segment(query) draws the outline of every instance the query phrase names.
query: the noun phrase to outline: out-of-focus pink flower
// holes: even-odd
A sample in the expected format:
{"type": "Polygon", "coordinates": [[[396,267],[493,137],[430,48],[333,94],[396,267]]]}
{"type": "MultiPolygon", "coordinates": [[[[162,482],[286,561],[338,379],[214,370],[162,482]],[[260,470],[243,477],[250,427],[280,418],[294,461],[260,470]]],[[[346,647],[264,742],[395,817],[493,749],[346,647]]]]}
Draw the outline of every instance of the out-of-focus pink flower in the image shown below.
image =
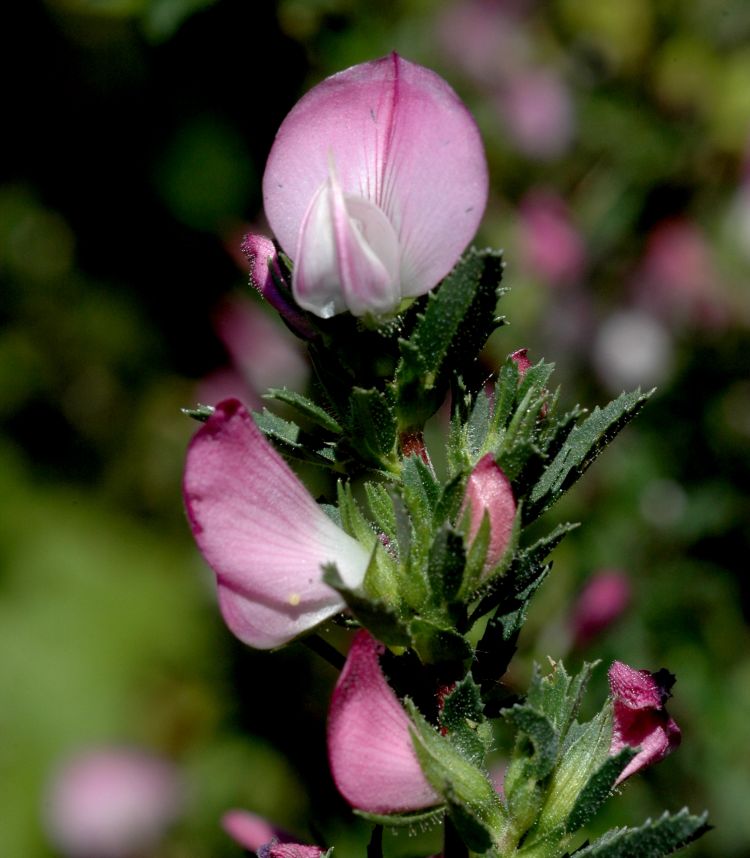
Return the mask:
{"type": "Polygon", "coordinates": [[[300,310],[282,294],[277,281],[283,281],[277,253],[272,241],[265,236],[249,233],[242,240],[241,249],[247,260],[250,271],[250,281],[254,287],[276,310],[294,332],[304,339],[311,339],[314,334],[313,328],[300,310]]]}
{"type": "Polygon", "coordinates": [[[597,573],[590,578],[576,601],[572,611],[570,620],[573,632],[575,646],[580,647],[585,646],[593,639],[617,620],[629,607],[632,595],[630,581],[626,574],[618,570],[604,570],[597,573]]]}
{"type": "Polygon", "coordinates": [[[505,120],[507,131],[520,152],[531,158],[542,160],[552,160],[564,154],[572,141],[575,125],[572,99],[568,88],[558,73],[551,69],[538,68],[517,71],[506,83],[499,97],[499,106],[505,120]]]}
{"type": "Polygon", "coordinates": [[[137,750],[121,748],[107,748],[86,752],[67,761],[55,775],[48,792],[45,810],[46,823],[51,841],[60,852],[69,858],[128,858],[156,845],[179,814],[183,805],[182,783],[174,766],[166,761],[137,750]]]}
{"type": "Polygon", "coordinates": [[[726,308],[720,294],[720,279],[713,260],[710,246],[703,232],[696,224],[685,218],[674,218],[659,223],[650,234],[642,262],[633,279],[633,290],[641,306],[671,322],[688,322],[707,329],[726,324],[726,308]]]}
{"type": "Polygon", "coordinates": [[[294,339],[260,308],[247,299],[238,297],[226,300],[219,305],[214,315],[214,327],[230,358],[231,364],[212,373],[198,384],[197,401],[210,405],[231,397],[238,398],[255,408],[260,408],[262,403],[260,395],[270,387],[288,387],[295,389],[303,387],[308,374],[308,367],[294,339]]]}
{"type": "Polygon", "coordinates": [[[485,513],[488,515],[490,531],[489,542],[484,567],[485,575],[495,568],[502,558],[510,542],[516,510],[516,505],[511,484],[491,454],[486,454],[475,466],[467,481],[464,503],[464,509],[468,508],[470,516],[469,541],[473,541],[479,532],[485,513]]]}
{"type": "Polygon", "coordinates": [[[264,207],[268,222],[283,249],[294,259],[293,292],[298,305],[324,318],[347,310],[355,315],[391,313],[403,299],[427,293],[449,272],[476,231],[484,210],[488,191],[487,167],[482,144],[474,119],[449,85],[433,72],[393,54],[378,60],[360,64],[324,80],[297,103],[281,125],[269,156],[263,180],[264,207]]]}
{"type": "Polygon", "coordinates": [[[224,814],[222,818],[222,828],[244,849],[258,854],[259,858],[318,858],[326,851],[317,846],[296,843],[291,835],[273,826],[264,818],[245,810],[233,809],[224,814]]]}
{"type": "Polygon", "coordinates": [[[363,629],[355,637],[344,667],[335,687],[330,708],[327,734],[329,762],[334,781],[344,798],[354,807],[368,812],[385,814],[421,809],[439,804],[439,798],[425,778],[415,752],[410,733],[410,719],[383,674],[378,658],[385,648],[363,629]]]}
{"type": "Polygon", "coordinates": [[[453,64],[480,84],[493,87],[501,80],[508,76],[524,60],[529,48],[521,20],[527,11],[529,0],[459,0],[441,9],[436,22],[436,35],[440,45],[453,64]]]}
{"type": "Polygon", "coordinates": [[[220,607],[227,625],[243,642],[260,649],[278,647],[344,609],[340,595],[322,581],[322,565],[334,561],[345,583],[353,588],[361,585],[368,562],[368,552],[327,517],[302,484],[256,426],[251,416],[237,400],[228,400],[218,404],[214,413],[196,434],[189,447],[184,478],[184,499],[193,534],[203,555],[216,574],[220,607]]]}
{"type": "Polygon", "coordinates": [[[519,234],[520,250],[525,264],[533,274],[552,285],[572,284],[581,279],[586,269],[586,248],[582,237],[574,225],[568,208],[564,200],[555,193],[535,189],[525,196],[519,205],[519,234]]]}
{"type": "Polygon", "coordinates": [[[616,785],[642,769],[661,760],[678,746],[681,740],[681,731],[664,707],[675,678],[664,669],[654,673],[644,670],[637,670],[616,660],[609,669],[609,682],[613,705],[613,734],[609,753],[615,755],[625,747],[640,748],[638,753],[625,768],[616,781],[616,785]]]}

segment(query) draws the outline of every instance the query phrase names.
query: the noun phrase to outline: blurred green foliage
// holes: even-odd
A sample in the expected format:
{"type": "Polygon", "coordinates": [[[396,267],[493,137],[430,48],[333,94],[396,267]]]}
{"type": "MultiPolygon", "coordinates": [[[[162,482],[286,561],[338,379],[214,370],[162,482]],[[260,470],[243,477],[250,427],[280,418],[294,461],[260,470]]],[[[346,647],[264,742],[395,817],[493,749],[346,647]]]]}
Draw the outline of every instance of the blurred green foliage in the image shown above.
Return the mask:
{"type": "MultiPolygon", "coordinates": [[[[750,687],[747,492],[750,464],[750,163],[750,10],[745,0],[556,0],[406,0],[289,0],[254,5],[237,0],[49,0],[16,5],[2,60],[7,92],[4,173],[0,194],[0,426],[0,686],[2,713],[0,853],[35,858],[54,854],[40,826],[46,781],[62,757],[91,745],[126,742],[175,759],[188,783],[188,810],[158,856],[238,855],[217,821],[230,806],[247,807],[300,834],[328,838],[342,857],[363,850],[368,827],[352,822],[330,783],[324,752],[324,719],[333,672],[296,647],[268,657],[249,652],[230,639],[213,606],[212,584],[183,522],[179,489],[183,451],[193,429],[178,407],[194,403],[196,381],[230,361],[211,325],[212,308],[231,290],[247,288],[232,255],[244,222],[260,217],[259,176],[278,123],[305,87],[339,68],[395,50],[444,74],[472,107],[486,140],[494,191],[479,241],[506,249],[509,327],[496,334],[486,355],[488,376],[508,352],[523,346],[557,364],[565,402],[601,402],[624,386],[658,383],[656,398],[554,515],[585,523],[557,551],[554,572],[538,597],[509,684],[524,685],[533,659],[564,656],[575,667],[568,616],[578,590],[596,569],[619,567],[631,576],[635,597],[630,613],[588,647],[585,657],[671,670],[679,677],[671,710],[684,732],[680,751],[627,786],[599,825],[635,823],[664,806],[708,809],[716,829],[685,854],[742,858],[750,841],[750,757],[747,740],[750,687]]],[[[429,831],[421,838],[390,838],[388,852],[405,856],[437,848],[429,831]]],[[[592,695],[607,693],[601,668],[592,695]]]]}

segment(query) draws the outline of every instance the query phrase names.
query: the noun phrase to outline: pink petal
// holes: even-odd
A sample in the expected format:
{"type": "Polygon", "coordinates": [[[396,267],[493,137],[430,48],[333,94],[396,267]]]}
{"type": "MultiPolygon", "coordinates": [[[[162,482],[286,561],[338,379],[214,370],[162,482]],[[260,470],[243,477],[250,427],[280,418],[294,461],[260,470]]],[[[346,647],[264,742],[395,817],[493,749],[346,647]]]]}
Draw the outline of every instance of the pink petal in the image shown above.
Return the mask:
{"type": "Polygon", "coordinates": [[[439,798],[425,778],[415,753],[410,734],[410,720],[384,676],[378,659],[384,648],[365,631],[360,631],[355,637],[345,665],[334,690],[328,721],[328,745],[329,761],[334,780],[340,792],[353,807],[373,813],[395,813],[425,808],[439,803],[439,798]]]}
{"type": "Polygon", "coordinates": [[[487,168],[479,132],[470,114],[450,86],[434,72],[394,55],[358,65],[324,80],[297,103],[281,125],[269,157],[263,181],[265,212],[274,233],[287,253],[295,253],[300,245],[300,235],[312,201],[327,182],[331,157],[350,211],[353,197],[365,200],[381,210],[394,229],[400,245],[400,279],[402,296],[420,295],[434,287],[450,270],[476,231],[486,203],[488,187],[487,168]]]}
{"type": "Polygon", "coordinates": [[[616,660],[609,669],[609,681],[612,697],[631,709],[662,708],[665,699],[663,691],[657,683],[652,673],[646,670],[638,670],[616,660]]]}
{"type": "Polygon", "coordinates": [[[518,350],[517,350],[510,355],[511,360],[516,364],[520,378],[524,377],[526,373],[532,365],[530,360],[528,357],[528,348],[523,348],[518,350]]]}
{"type": "Polygon", "coordinates": [[[368,563],[368,552],[327,517],[281,457],[266,440],[244,407],[236,400],[223,401],[193,439],[188,452],[184,481],[184,498],[192,530],[202,554],[217,575],[220,608],[229,627],[242,641],[260,649],[280,646],[343,609],[342,598],[322,581],[321,565],[334,561],[348,586],[359,587],[368,563]]]}
{"type": "Polygon", "coordinates": [[[287,842],[272,842],[258,850],[258,858],[319,858],[326,851],[320,847],[309,845],[287,842]]]}
{"type": "Polygon", "coordinates": [[[368,312],[383,314],[394,310],[400,300],[398,261],[398,240],[392,226],[381,210],[365,199],[344,196],[332,166],[328,178],[313,199],[303,222],[297,247],[293,286],[295,297],[300,306],[325,318],[347,309],[358,317],[368,312]]]}
{"type": "Polygon", "coordinates": [[[485,513],[489,516],[490,538],[484,568],[485,573],[491,571],[501,560],[510,542],[516,510],[516,505],[511,485],[491,454],[487,454],[475,466],[467,482],[464,505],[469,507],[470,513],[469,538],[472,542],[479,530],[485,513]]]}

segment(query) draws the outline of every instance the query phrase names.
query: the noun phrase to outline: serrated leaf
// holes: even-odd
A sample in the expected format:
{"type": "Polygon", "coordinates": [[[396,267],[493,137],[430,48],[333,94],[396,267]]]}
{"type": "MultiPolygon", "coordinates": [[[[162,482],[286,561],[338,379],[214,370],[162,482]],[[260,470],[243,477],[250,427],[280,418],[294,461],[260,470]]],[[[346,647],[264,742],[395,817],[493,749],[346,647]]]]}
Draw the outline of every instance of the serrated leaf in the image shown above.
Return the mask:
{"type": "Polygon", "coordinates": [[[216,409],[212,406],[200,404],[193,408],[184,407],[180,409],[182,413],[199,422],[206,422],[213,414],[216,409]]]}
{"type": "Polygon", "coordinates": [[[427,568],[428,576],[433,603],[437,605],[448,605],[453,601],[461,588],[466,560],[466,555],[462,535],[446,524],[441,527],[436,534],[430,549],[427,568]]]}
{"type": "Polygon", "coordinates": [[[466,477],[462,472],[451,478],[442,489],[433,510],[433,523],[436,528],[446,522],[453,522],[457,519],[464,498],[466,477]]]}
{"type": "Polygon", "coordinates": [[[629,421],[639,412],[652,393],[643,394],[639,389],[630,393],[624,393],[602,409],[597,407],[582,423],[572,428],[564,444],[533,489],[530,496],[534,516],[538,515],[554,503],[560,495],[572,485],[586,470],[604,448],[629,421]]]}
{"type": "Polygon", "coordinates": [[[390,542],[396,543],[396,517],[391,496],[383,484],[367,481],[364,486],[370,510],[377,525],[390,542]]]}
{"type": "Polygon", "coordinates": [[[707,812],[695,817],[684,807],[679,813],[671,815],[666,812],[656,821],[648,820],[638,828],[621,828],[609,832],[588,846],[575,852],[575,858],[659,858],[669,855],[703,835],[710,828],[707,824],[707,812]]]}
{"type": "Polygon", "coordinates": [[[430,293],[423,314],[419,316],[409,338],[400,342],[401,358],[396,373],[395,382],[398,420],[402,429],[421,425],[437,408],[446,393],[450,372],[462,373],[462,367],[473,362],[489,336],[498,325],[495,313],[503,264],[499,254],[487,250],[479,251],[472,248],[462,258],[436,291],[430,293]]]}
{"type": "Polygon", "coordinates": [[[340,434],[343,430],[337,420],[321,407],[307,397],[294,391],[283,388],[272,388],[263,397],[287,404],[305,418],[331,433],[340,434]]]}
{"type": "Polygon", "coordinates": [[[552,772],[556,761],[559,747],[559,738],[549,718],[527,705],[518,704],[503,711],[503,716],[515,725],[518,731],[514,758],[526,757],[525,771],[537,780],[542,780],[552,772]]]}
{"type": "Polygon", "coordinates": [[[296,459],[330,467],[335,460],[335,454],[333,448],[324,444],[303,442],[303,434],[299,426],[295,423],[275,415],[266,408],[261,412],[252,412],[252,416],[259,429],[285,454],[296,459]]]}
{"type": "Polygon", "coordinates": [[[449,739],[468,760],[476,765],[481,765],[492,740],[483,712],[484,708],[479,687],[474,681],[470,673],[457,683],[445,698],[440,716],[440,725],[446,731],[449,739]]]}
{"type": "Polygon", "coordinates": [[[352,390],[350,401],[351,443],[368,458],[379,464],[384,464],[392,457],[396,442],[396,422],[395,415],[384,394],[375,388],[366,390],[356,387],[352,390]]]}
{"type": "Polygon", "coordinates": [[[472,648],[465,639],[454,630],[442,627],[424,618],[416,617],[409,624],[409,633],[411,637],[411,644],[424,665],[459,662],[464,662],[472,656],[472,648]]]}
{"type": "Polygon", "coordinates": [[[499,836],[505,821],[505,815],[499,798],[486,773],[480,768],[469,762],[447,738],[439,734],[424,718],[411,701],[407,700],[406,704],[413,723],[411,734],[417,756],[427,779],[435,790],[445,801],[452,820],[461,837],[470,849],[477,852],[485,852],[499,836]]]}

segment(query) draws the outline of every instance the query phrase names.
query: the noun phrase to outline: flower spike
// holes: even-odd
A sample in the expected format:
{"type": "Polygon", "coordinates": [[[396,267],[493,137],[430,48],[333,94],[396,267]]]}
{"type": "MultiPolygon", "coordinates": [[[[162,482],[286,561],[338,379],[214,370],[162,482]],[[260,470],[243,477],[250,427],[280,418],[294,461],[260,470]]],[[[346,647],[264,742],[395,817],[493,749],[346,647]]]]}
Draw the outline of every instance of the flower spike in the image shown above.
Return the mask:
{"type": "Polygon", "coordinates": [[[255,425],[251,416],[236,399],[223,401],[193,439],[188,452],[184,481],[185,504],[193,533],[203,555],[216,574],[221,612],[229,628],[245,643],[262,649],[278,647],[344,609],[340,596],[322,580],[321,566],[334,561],[345,583],[353,588],[361,585],[369,560],[367,551],[326,516],[296,476],[255,425]]]}

